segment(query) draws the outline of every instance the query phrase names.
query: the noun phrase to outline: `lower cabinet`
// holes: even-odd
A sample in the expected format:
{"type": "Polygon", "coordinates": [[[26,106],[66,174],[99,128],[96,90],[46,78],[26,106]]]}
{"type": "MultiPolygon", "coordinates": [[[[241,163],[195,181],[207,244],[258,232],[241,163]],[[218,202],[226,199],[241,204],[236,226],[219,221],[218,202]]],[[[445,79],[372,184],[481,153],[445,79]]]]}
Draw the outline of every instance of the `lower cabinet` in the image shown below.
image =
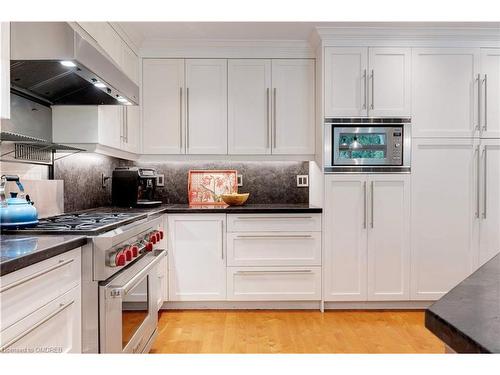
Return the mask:
{"type": "Polygon", "coordinates": [[[226,274],[225,241],[224,242],[226,219],[226,214],[181,214],[177,215],[168,215],[168,236],[169,262],[169,301],[196,301],[215,300],[220,301],[226,299],[226,274]]]}
{"type": "Polygon", "coordinates": [[[1,278],[0,286],[1,314],[0,339],[0,352],[18,352],[41,353],[52,352],[56,353],[65,352],[77,353],[81,352],[81,248],[67,252],[6,275],[1,278]]]}
{"type": "Polygon", "coordinates": [[[228,300],[241,301],[264,301],[268,300],[277,301],[321,300],[321,267],[228,267],[227,274],[227,294],[228,300]]]}
{"type": "Polygon", "coordinates": [[[374,174],[372,175],[329,175],[325,177],[324,236],[324,272],[323,295],[325,301],[368,301],[409,300],[410,263],[410,182],[409,175],[401,174],[374,174]]]}

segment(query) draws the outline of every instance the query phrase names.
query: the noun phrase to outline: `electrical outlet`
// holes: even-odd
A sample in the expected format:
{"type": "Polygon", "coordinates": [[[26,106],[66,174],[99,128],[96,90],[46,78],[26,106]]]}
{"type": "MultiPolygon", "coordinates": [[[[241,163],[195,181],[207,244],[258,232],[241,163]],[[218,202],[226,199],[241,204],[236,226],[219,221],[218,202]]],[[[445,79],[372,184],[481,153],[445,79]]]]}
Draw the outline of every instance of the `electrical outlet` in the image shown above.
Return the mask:
{"type": "Polygon", "coordinates": [[[164,179],[164,174],[158,174],[156,178],[156,186],[159,187],[164,187],[165,184],[164,179]]]}
{"type": "Polygon", "coordinates": [[[243,178],[241,174],[237,174],[237,186],[239,187],[243,186],[243,178]]]}
{"type": "Polygon", "coordinates": [[[297,175],[297,187],[308,187],[309,185],[308,179],[308,175],[297,175]]]}

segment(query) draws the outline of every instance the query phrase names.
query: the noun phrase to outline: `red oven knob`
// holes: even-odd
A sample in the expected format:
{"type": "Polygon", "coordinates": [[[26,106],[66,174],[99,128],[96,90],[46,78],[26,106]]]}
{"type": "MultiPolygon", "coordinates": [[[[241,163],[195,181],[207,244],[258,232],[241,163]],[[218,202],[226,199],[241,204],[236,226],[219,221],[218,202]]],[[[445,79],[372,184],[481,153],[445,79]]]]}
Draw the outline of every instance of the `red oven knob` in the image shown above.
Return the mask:
{"type": "Polygon", "coordinates": [[[153,250],[153,244],[152,242],[148,242],[145,247],[145,250],[149,252],[153,250]]]}
{"type": "Polygon", "coordinates": [[[137,245],[133,245],[130,249],[132,253],[132,257],[136,258],[139,254],[139,249],[137,245]]]}
{"type": "Polygon", "coordinates": [[[161,239],[161,236],[159,231],[155,233],[156,235],[156,239],[158,243],[161,239]]]}
{"type": "Polygon", "coordinates": [[[154,244],[156,244],[157,241],[156,234],[151,234],[149,238],[149,241],[153,243],[154,244]]]}
{"type": "Polygon", "coordinates": [[[163,239],[164,237],[164,232],[165,231],[161,230],[159,231],[160,239],[163,239]]]}
{"type": "Polygon", "coordinates": [[[125,248],[123,251],[124,254],[127,262],[131,261],[133,256],[133,254],[131,248],[125,248]]]}
{"type": "Polygon", "coordinates": [[[124,266],[126,262],[126,258],[124,253],[120,251],[120,252],[117,253],[115,257],[115,262],[116,266],[124,266]]]}

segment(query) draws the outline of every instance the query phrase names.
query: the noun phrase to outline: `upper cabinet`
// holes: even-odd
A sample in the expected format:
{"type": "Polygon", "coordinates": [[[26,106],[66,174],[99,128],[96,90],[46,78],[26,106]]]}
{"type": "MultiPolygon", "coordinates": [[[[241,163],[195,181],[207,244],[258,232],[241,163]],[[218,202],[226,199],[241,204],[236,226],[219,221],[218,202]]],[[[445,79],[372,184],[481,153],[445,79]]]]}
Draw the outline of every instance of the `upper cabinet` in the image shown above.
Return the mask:
{"type": "Polygon", "coordinates": [[[143,152],[147,154],[203,154],[260,155],[267,154],[314,155],[314,121],[315,115],[314,60],[304,59],[270,60],[260,59],[143,59],[143,152]]]}
{"type": "Polygon", "coordinates": [[[108,22],[79,22],[78,25],[85,30],[85,32],[89,34],[123,72],[132,80],[137,84],[139,84],[139,58],[108,22]]]}
{"type": "Polygon", "coordinates": [[[185,61],[186,109],[186,122],[187,126],[186,139],[186,148],[188,154],[227,154],[227,59],[190,59],[185,61]]]}
{"type": "Polygon", "coordinates": [[[315,137],[315,91],[314,78],[315,66],[313,60],[305,59],[287,59],[285,60],[272,60],[272,93],[273,111],[272,115],[273,121],[272,154],[313,154],[315,137]]]}
{"type": "Polygon", "coordinates": [[[415,48],[413,52],[413,77],[412,82],[413,92],[412,96],[413,100],[413,136],[430,137],[469,137],[477,135],[480,128],[478,106],[478,97],[481,83],[480,74],[480,52],[478,48],[415,48]]]}
{"type": "Polygon", "coordinates": [[[0,119],[6,119],[10,118],[10,22],[0,22],[0,119]]]}
{"type": "Polygon", "coordinates": [[[325,52],[325,65],[324,69],[325,85],[325,117],[360,116],[411,116],[411,48],[408,48],[326,47],[325,52]]]}
{"type": "Polygon", "coordinates": [[[481,97],[480,115],[481,117],[481,136],[484,138],[500,138],[500,53],[500,49],[481,49],[481,97]]]}
{"type": "Polygon", "coordinates": [[[144,154],[180,154],[185,153],[185,98],[186,92],[184,82],[184,59],[143,59],[142,92],[142,128],[143,150],[144,154]]]}
{"type": "Polygon", "coordinates": [[[228,150],[230,154],[271,154],[271,60],[255,59],[228,60],[228,150]]]}

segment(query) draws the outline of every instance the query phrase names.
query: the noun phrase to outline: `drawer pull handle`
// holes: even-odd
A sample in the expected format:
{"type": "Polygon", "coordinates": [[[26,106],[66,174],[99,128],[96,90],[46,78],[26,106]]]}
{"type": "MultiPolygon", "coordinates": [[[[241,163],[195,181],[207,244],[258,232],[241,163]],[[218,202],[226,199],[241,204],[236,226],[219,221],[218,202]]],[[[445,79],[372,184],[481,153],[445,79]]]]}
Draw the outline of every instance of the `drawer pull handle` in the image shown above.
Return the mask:
{"type": "Polygon", "coordinates": [[[60,304],[58,309],[47,316],[33,326],[31,327],[27,330],[15,337],[6,344],[0,348],[0,352],[3,352],[8,348],[39,327],[57,315],[70,306],[74,303],[74,300],[70,301],[72,302],[66,303],[62,303],[60,304]]]}
{"type": "Polygon", "coordinates": [[[308,216],[297,216],[277,217],[269,217],[263,216],[261,217],[237,217],[238,220],[264,220],[262,219],[274,220],[279,219],[277,220],[284,219],[311,219],[314,217],[308,216]]]}
{"type": "Polygon", "coordinates": [[[65,261],[61,260],[56,264],[52,266],[33,274],[21,279],[6,286],[0,289],[0,293],[2,293],[6,291],[22,284],[39,277],[43,275],[73,262],[75,258],[71,258],[71,259],[65,261]]]}
{"type": "Polygon", "coordinates": [[[312,238],[312,235],[237,235],[237,238],[241,238],[258,239],[263,238],[267,239],[274,238],[286,239],[307,238],[312,238]]]}
{"type": "Polygon", "coordinates": [[[271,270],[267,271],[263,270],[258,270],[260,271],[236,271],[235,274],[273,274],[277,273],[282,274],[305,274],[312,273],[312,270],[271,270]]]}

